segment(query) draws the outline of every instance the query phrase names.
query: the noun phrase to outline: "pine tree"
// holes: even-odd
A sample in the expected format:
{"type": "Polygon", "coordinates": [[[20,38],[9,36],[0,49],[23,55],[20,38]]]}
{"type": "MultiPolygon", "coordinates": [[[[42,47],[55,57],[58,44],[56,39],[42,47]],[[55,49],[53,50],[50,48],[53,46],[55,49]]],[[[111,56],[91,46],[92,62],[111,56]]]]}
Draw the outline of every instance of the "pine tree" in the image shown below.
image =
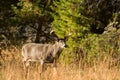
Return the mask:
{"type": "Polygon", "coordinates": [[[71,34],[68,39],[67,42],[68,47],[69,45],[69,49],[67,51],[68,55],[67,55],[69,58],[69,60],[71,55],[73,57],[72,53],[76,52],[75,51],[75,48],[79,48],[80,47],[81,39],[83,39],[89,32],[89,22],[88,24],[89,18],[85,17],[83,14],[84,9],[82,5],[83,5],[83,1],[81,0],[75,0],[77,1],[71,0],[60,0],[58,1],[54,1],[54,6],[51,6],[51,8],[53,11],[53,13],[51,13],[54,18],[54,21],[52,22],[53,26],[53,29],[55,32],[59,37],[60,38],[64,38],[64,37],[69,35],[70,34],[71,34]]]}

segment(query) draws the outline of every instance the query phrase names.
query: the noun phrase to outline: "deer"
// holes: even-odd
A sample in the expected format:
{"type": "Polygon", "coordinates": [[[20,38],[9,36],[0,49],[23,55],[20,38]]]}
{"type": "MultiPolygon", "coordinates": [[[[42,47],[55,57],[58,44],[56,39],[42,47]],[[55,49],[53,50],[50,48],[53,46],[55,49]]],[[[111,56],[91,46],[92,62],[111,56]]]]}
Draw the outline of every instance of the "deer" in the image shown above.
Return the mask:
{"type": "Polygon", "coordinates": [[[65,47],[65,42],[61,40],[60,40],[58,41],[57,41],[53,44],[47,44],[33,43],[28,43],[24,45],[23,45],[22,49],[22,53],[23,59],[22,58],[24,65],[25,70],[26,68],[26,77],[27,79],[28,67],[31,61],[32,62],[39,62],[41,66],[40,67],[40,76],[43,71],[44,65],[44,63],[52,63],[53,64],[53,68],[57,69],[56,68],[56,62],[60,55],[60,54],[65,47]]]}

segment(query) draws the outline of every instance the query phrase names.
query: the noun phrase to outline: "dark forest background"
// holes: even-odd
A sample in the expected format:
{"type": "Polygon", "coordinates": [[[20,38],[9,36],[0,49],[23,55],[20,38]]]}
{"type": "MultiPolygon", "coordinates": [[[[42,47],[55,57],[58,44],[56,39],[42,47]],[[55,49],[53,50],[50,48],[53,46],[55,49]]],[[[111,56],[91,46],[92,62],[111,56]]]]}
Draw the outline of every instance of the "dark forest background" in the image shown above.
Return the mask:
{"type": "Polygon", "coordinates": [[[63,59],[65,63],[75,62],[79,62],[81,60],[84,62],[90,63],[94,60],[100,58],[101,60],[103,56],[107,56],[114,60],[116,61],[114,62],[119,62],[120,58],[120,0],[1,0],[0,3],[0,45],[1,49],[6,49],[11,46],[15,46],[20,47],[24,44],[29,42],[42,43],[55,43],[53,42],[59,39],[63,39],[67,36],[66,44],[69,46],[62,52],[60,59],[62,61],[63,59]]]}

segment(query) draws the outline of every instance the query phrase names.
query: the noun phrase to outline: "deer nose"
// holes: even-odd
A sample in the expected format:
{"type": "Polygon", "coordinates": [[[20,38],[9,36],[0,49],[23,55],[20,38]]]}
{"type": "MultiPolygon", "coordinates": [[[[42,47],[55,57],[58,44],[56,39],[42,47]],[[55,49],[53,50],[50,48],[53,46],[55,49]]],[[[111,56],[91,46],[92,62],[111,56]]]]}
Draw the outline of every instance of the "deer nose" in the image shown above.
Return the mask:
{"type": "Polygon", "coordinates": [[[69,46],[66,44],[65,47],[66,48],[69,46]]]}

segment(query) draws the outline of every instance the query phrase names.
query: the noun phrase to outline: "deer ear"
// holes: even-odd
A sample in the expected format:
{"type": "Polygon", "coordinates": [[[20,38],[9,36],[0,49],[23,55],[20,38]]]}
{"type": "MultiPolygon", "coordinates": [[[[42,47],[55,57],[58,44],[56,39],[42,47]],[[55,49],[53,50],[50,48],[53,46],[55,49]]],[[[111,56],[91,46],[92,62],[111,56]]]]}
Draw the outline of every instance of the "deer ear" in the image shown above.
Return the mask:
{"type": "Polygon", "coordinates": [[[62,42],[62,40],[59,40],[59,42],[62,42]]]}
{"type": "Polygon", "coordinates": [[[55,44],[59,42],[57,41],[55,41],[55,44]]]}
{"type": "Polygon", "coordinates": [[[50,34],[54,33],[54,30],[52,30],[51,29],[50,34]]]}

